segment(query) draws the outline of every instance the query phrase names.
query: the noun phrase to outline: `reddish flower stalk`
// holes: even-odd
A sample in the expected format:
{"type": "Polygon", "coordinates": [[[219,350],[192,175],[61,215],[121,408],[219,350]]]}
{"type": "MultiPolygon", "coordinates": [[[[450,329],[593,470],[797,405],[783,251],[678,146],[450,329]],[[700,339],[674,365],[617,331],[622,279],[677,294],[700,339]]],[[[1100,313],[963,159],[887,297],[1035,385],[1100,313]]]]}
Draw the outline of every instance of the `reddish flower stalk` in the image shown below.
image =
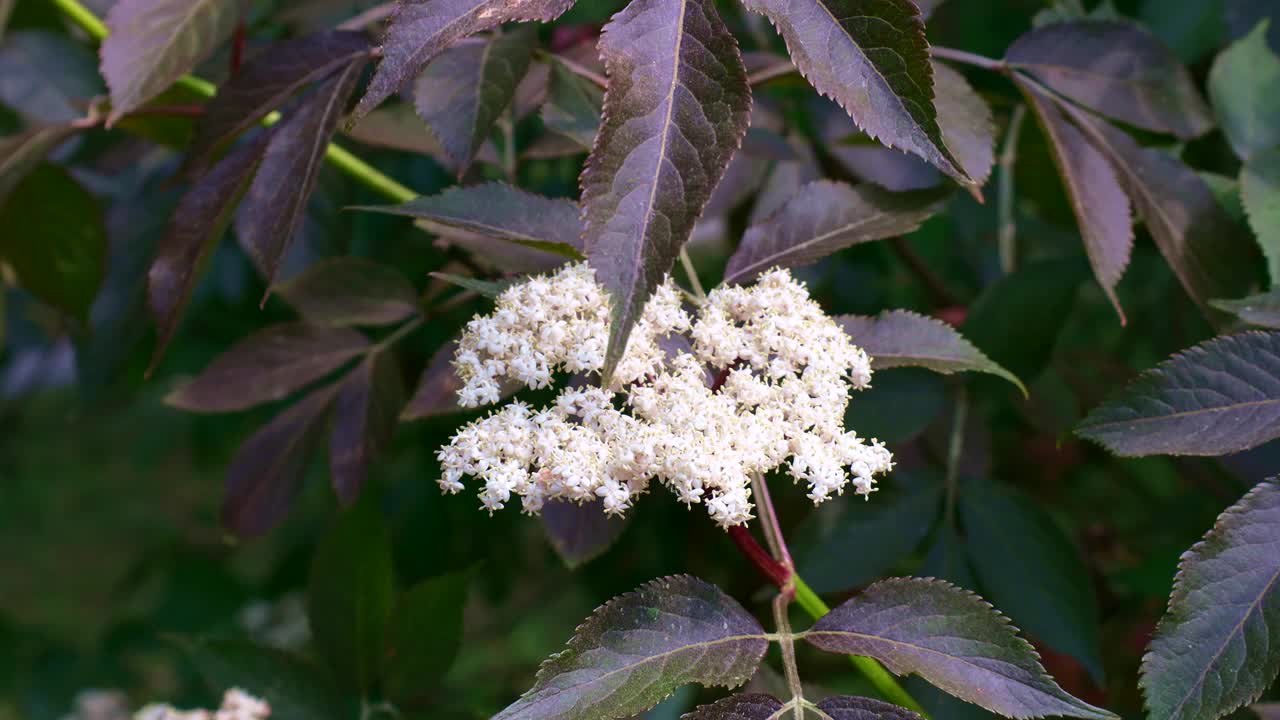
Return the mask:
{"type": "Polygon", "coordinates": [[[238,23],[235,29],[231,48],[230,67],[230,74],[233,76],[237,74],[242,64],[247,38],[247,34],[245,22],[242,18],[238,23]]]}
{"type": "Polygon", "coordinates": [[[785,587],[790,579],[791,571],[783,564],[771,556],[753,537],[745,525],[739,525],[728,528],[729,537],[748,560],[771,582],[781,589],[785,587]]]}

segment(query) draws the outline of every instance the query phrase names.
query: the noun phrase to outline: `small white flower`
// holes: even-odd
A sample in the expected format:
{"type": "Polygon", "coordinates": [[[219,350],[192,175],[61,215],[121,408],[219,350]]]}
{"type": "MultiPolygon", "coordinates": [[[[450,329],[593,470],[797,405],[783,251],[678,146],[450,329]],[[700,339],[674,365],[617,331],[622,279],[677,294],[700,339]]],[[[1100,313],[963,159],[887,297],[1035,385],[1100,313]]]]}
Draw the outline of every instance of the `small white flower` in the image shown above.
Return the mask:
{"type": "MultiPolygon", "coordinates": [[[[725,527],[746,523],[752,518],[751,478],[781,468],[808,487],[808,497],[816,504],[842,493],[848,484],[863,496],[874,490],[875,477],[892,469],[892,457],[881,443],[865,441],[843,427],[850,390],[867,387],[871,377],[870,359],[784,269],[764,274],[755,286],[717,288],[693,318],[682,308],[679,293],[669,280],[657,289],[633,331],[609,389],[573,386],[562,391],[550,408],[534,411],[517,401],[461,429],[438,454],[443,470],[439,485],[446,494],[460,492],[464,475],[482,480],[481,507],[493,513],[519,495],[523,511],[537,514],[549,498],[581,502],[599,500],[607,514],[623,514],[655,478],[687,505],[702,503],[715,521],[725,527]],[[686,333],[691,351],[664,352],[660,339],[686,333]]],[[[502,385],[513,381],[534,388],[549,386],[554,371],[593,373],[602,369],[608,337],[608,299],[585,263],[565,267],[555,275],[511,286],[499,296],[494,313],[469,322],[453,364],[464,383],[458,401],[466,407],[497,402],[502,385]]]]}

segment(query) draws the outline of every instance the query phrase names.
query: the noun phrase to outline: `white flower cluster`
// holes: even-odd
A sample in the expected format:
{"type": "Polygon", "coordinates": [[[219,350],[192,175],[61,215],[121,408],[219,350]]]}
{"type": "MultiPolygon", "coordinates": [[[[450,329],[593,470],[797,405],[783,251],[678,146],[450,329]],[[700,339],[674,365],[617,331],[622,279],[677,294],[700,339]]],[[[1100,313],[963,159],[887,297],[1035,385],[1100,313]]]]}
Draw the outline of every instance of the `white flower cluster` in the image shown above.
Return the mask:
{"type": "Polygon", "coordinates": [[[138,712],[135,716],[135,720],[267,720],[271,714],[271,709],[268,703],[236,688],[226,690],[220,709],[215,711],[201,710],[183,711],[177,710],[167,705],[149,705],[138,712]]]}
{"type": "MultiPolygon", "coordinates": [[[[439,485],[449,494],[463,490],[464,475],[483,480],[480,501],[492,513],[518,494],[525,512],[537,513],[548,499],[600,500],[606,513],[622,514],[656,477],[687,504],[703,503],[714,520],[726,528],[751,519],[751,477],[782,467],[797,481],[806,483],[815,504],[841,493],[850,481],[859,495],[873,492],[875,476],[892,468],[892,456],[880,442],[864,440],[842,426],[850,389],[867,388],[872,374],[868,357],[784,269],[763,275],[753,287],[725,286],[712,291],[693,319],[681,306],[679,293],[669,279],[650,300],[613,377],[611,388],[568,387],[552,406],[537,411],[518,401],[465,427],[438,453],[444,471],[439,485]]],[[[503,292],[492,315],[471,320],[461,340],[454,365],[465,384],[459,393],[460,403],[469,406],[498,402],[503,384],[514,381],[535,388],[549,386],[554,372],[589,373],[601,370],[608,336],[608,298],[585,264],[576,264],[549,278],[535,278],[503,292]]]]}

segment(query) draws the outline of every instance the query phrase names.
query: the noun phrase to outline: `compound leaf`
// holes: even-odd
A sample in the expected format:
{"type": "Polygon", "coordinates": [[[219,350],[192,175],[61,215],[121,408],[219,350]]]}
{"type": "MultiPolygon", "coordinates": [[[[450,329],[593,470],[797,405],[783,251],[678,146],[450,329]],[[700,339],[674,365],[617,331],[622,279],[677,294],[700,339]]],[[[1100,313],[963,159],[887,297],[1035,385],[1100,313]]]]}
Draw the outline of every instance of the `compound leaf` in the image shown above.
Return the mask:
{"type": "Polygon", "coordinates": [[[221,42],[230,36],[241,15],[241,3],[237,0],[121,0],[113,5],[106,17],[106,24],[111,31],[101,46],[101,69],[109,87],[112,106],[108,120],[111,124],[168,88],[179,78],[209,56],[221,42]]]}
{"type": "Polygon", "coordinates": [[[341,257],[322,260],[273,290],[308,320],[315,323],[334,326],[389,325],[406,319],[418,313],[420,305],[415,290],[402,273],[388,265],[356,257],[341,257]]]}
{"type": "Polygon", "coordinates": [[[1027,71],[1053,90],[1100,113],[1135,126],[1188,139],[1202,135],[1214,125],[1212,115],[1199,94],[1191,75],[1169,48],[1155,36],[1133,23],[1093,19],[1044,25],[1022,36],[1007,51],[1006,60],[1012,67],[1027,71]]]}
{"type": "Polygon", "coordinates": [[[728,262],[724,282],[739,283],[751,280],[764,271],[777,267],[794,267],[812,263],[839,250],[858,244],[906,234],[919,228],[922,223],[940,210],[948,191],[929,190],[907,193],[892,193],[870,184],[855,186],[828,180],[820,180],[805,185],[787,202],[761,223],[748,228],[738,249],[728,262]]]}
{"type": "Polygon", "coordinates": [[[549,658],[540,668],[534,687],[516,702],[495,716],[493,720],[568,720],[572,718],[623,718],[649,709],[679,687],[692,682],[733,688],[743,684],[756,670],[769,644],[762,627],[744,608],[713,585],[683,574],[653,581],[606,603],[580,626],[567,649],[549,658]]]}
{"type": "Polygon", "coordinates": [[[1122,456],[1169,455],[1222,455],[1244,450],[1280,436],[1280,332],[1249,332],[1210,340],[1170,358],[1153,369],[1147,371],[1089,415],[1075,429],[1076,434],[1093,441],[1122,456]]]}
{"type": "Polygon", "coordinates": [[[582,177],[584,244],[598,281],[609,290],[612,301],[612,319],[604,373],[607,382],[650,295],[662,282],[745,135],[752,99],[738,45],[710,0],[634,0],[607,24],[598,44],[610,79],[601,127],[582,177]]]}
{"type": "Polygon", "coordinates": [[[871,356],[873,369],[877,370],[898,367],[922,367],[944,374],[972,371],[997,375],[1016,385],[1025,393],[1026,389],[1017,377],[990,359],[956,330],[945,322],[904,310],[883,311],[879,316],[841,316],[836,319],[857,345],[871,356]]]}
{"type": "Polygon", "coordinates": [[[212,362],[201,374],[166,398],[166,402],[176,407],[197,412],[230,412],[281,399],[330,373],[368,350],[369,343],[365,336],[355,330],[300,323],[287,323],[268,327],[239,341],[212,362]]]}
{"type": "Polygon", "coordinates": [[[975,183],[954,158],[943,138],[935,105],[933,69],[919,9],[911,0],[744,0],[745,7],[768,17],[786,41],[792,61],[818,92],[837,101],[868,135],[886,145],[916,154],[967,186],[975,183]]]}
{"type": "Polygon", "coordinates": [[[1115,716],[1069,695],[1046,674],[1033,647],[1018,635],[1006,618],[976,595],[938,579],[894,578],[877,583],[822,618],[805,634],[805,640],[824,651],[873,657],[897,675],[913,673],[952,695],[1011,718],[1057,716],[1109,720],[1115,716]]]}
{"type": "Polygon", "coordinates": [[[1280,666],[1280,487],[1274,479],[1262,482],[1221,515],[1203,539],[1182,556],[1168,610],[1158,625],[1149,650],[1143,660],[1140,682],[1152,720],[1213,720],[1258,699],[1275,679],[1280,666]]]}
{"type": "Polygon", "coordinates": [[[466,37],[514,21],[550,21],[573,6],[574,0],[402,0],[390,20],[382,48],[382,59],[366,92],[354,111],[354,118],[362,117],[404,86],[437,55],[466,37]]]}

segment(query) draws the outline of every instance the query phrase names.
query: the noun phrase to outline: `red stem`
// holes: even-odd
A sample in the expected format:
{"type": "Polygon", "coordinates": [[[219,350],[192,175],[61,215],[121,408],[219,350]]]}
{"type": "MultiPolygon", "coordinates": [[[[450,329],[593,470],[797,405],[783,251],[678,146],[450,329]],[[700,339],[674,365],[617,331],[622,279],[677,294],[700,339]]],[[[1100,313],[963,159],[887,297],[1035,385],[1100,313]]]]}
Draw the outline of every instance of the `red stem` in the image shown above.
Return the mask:
{"type": "Polygon", "coordinates": [[[233,77],[237,74],[242,64],[247,38],[246,26],[242,18],[238,23],[235,29],[231,48],[230,67],[230,73],[233,77]]]}
{"type": "Polygon", "coordinates": [[[771,582],[781,589],[787,585],[791,574],[790,570],[780,562],[776,560],[762,547],[758,543],[744,524],[728,528],[729,537],[748,560],[771,582]]]}

